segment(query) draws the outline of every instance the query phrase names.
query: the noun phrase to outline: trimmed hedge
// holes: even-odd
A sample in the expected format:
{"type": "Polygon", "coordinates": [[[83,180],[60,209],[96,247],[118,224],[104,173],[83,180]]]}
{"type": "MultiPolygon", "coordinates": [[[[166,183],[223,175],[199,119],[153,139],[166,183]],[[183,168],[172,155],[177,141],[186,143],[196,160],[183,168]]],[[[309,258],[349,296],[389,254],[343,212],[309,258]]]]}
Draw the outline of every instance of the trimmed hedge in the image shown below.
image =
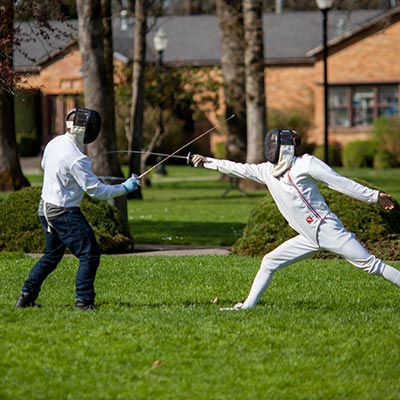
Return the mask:
{"type": "MultiPolygon", "coordinates": [[[[37,211],[41,193],[41,187],[30,187],[13,193],[5,200],[0,202],[0,215],[2,216],[0,220],[0,251],[18,251],[28,253],[43,253],[45,245],[43,230],[39,221],[37,211]]],[[[127,225],[116,208],[111,206],[105,201],[99,201],[85,196],[81,205],[81,209],[94,231],[102,253],[107,254],[124,253],[133,252],[134,248],[134,242],[127,225]]]]}
{"type": "MultiPolygon", "coordinates": [[[[376,205],[368,204],[354,199],[325,187],[320,187],[321,191],[332,211],[338,216],[349,231],[355,232],[359,241],[371,252],[382,259],[393,260],[400,260],[400,204],[394,199],[395,209],[389,212],[376,205]]],[[[267,194],[252,211],[242,237],[232,246],[233,254],[253,256],[258,256],[266,254],[288,239],[296,235],[295,231],[291,229],[278,210],[271,196],[267,194]]],[[[331,257],[330,253],[320,252],[314,257],[331,257]]],[[[369,183],[358,180],[362,184],[372,187],[369,183]]]]}

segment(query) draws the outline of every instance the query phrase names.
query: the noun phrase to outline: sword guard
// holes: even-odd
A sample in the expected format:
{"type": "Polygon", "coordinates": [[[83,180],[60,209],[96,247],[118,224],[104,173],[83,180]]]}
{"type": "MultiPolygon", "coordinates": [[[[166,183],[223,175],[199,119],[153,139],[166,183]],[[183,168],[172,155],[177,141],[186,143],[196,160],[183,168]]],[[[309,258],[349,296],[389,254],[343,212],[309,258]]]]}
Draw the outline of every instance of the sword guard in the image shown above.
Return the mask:
{"type": "Polygon", "coordinates": [[[187,165],[192,166],[193,166],[191,163],[193,156],[192,152],[190,150],[187,156],[187,165]]]}

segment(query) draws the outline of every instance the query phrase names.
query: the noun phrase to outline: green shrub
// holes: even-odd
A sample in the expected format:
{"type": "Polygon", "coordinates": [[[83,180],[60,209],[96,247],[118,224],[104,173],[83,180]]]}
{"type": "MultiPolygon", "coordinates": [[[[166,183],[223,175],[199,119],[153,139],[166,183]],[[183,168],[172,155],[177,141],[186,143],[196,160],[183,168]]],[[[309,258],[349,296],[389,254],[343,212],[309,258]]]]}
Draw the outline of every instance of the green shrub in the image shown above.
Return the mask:
{"type": "Polygon", "coordinates": [[[345,147],[343,151],[343,166],[347,168],[352,168],[373,167],[373,163],[374,157],[376,153],[376,147],[373,141],[365,140],[356,140],[348,143],[345,147]]]}
{"type": "Polygon", "coordinates": [[[400,115],[394,115],[392,116],[381,116],[375,120],[373,127],[371,131],[373,141],[377,150],[378,155],[374,161],[374,166],[378,168],[383,167],[383,168],[398,167],[400,166],[400,115]]]}
{"type": "MultiPolygon", "coordinates": [[[[342,166],[342,148],[340,144],[341,143],[336,142],[328,145],[328,149],[329,163],[330,166],[342,166]]],[[[324,147],[325,146],[321,145],[315,148],[312,154],[322,160],[324,160],[324,147]]]]}
{"type": "Polygon", "coordinates": [[[373,161],[373,167],[377,169],[387,169],[391,168],[394,163],[393,162],[393,155],[388,152],[384,150],[378,150],[378,151],[375,155],[373,161]]]}
{"type": "MultiPolygon", "coordinates": [[[[43,231],[37,215],[37,211],[41,192],[41,188],[37,187],[31,187],[13,193],[5,200],[0,203],[0,213],[2,217],[0,221],[0,251],[17,251],[29,253],[40,253],[44,251],[45,244],[43,231]]],[[[94,231],[102,252],[107,254],[131,252],[134,244],[127,225],[123,220],[117,209],[109,205],[107,202],[95,200],[85,196],[81,206],[83,212],[94,231]]]]}
{"type": "MultiPolygon", "coordinates": [[[[377,205],[372,205],[356,200],[322,186],[321,191],[332,211],[338,216],[349,231],[356,233],[358,239],[373,253],[381,258],[395,260],[400,259],[400,249],[398,245],[400,238],[400,205],[394,199],[395,209],[389,212],[383,210],[377,205]]],[[[248,223],[245,228],[242,236],[234,245],[232,249],[234,254],[255,256],[266,254],[288,239],[296,235],[296,232],[291,229],[278,210],[269,193],[252,211],[248,223]]],[[[318,257],[326,257],[326,253],[320,253],[318,257]]]]}

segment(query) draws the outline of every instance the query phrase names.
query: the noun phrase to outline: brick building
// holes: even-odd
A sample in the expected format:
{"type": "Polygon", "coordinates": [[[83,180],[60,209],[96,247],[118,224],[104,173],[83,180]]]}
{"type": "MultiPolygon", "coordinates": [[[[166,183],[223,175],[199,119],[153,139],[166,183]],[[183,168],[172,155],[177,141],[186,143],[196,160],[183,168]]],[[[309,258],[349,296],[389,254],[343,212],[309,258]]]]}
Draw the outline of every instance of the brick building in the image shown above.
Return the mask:
{"type": "MultiPolygon", "coordinates": [[[[377,10],[361,10],[350,12],[330,11],[328,22],[329,140],[344,144],[351,140],[367,138],[374,119],[383,114],[390,115],[399,113],[400,69],[400,5],[387,11],[377,10]]],[[[314,125],[308,135],[309,141],[322,145],[324,116],[323,99],[323,73],[321,12],[317,11],[276,14],[265,14],[263,18],[267,108],[298,111],[310,115],[314,125]]],[[[25,48],[15,50],[15,68],[26,73],[26,84],[36,88],[40,101],[43,141],[64,130],[63,120],[66,110],[77,104],[82,104],[83,85],[80,54],[76,40],[76,21],[70,21],[67,26],[58,24],[58,29],[65,30],[67,34],[63,39],[54,39],[51,45],[26,42],[25,48]],[[23,53],[30,54],[28,59],[23,53]]],[[[162,27],[169,37],[169,45],[164,54],[164,64],[185,68],[218,67],[220,62],[220,50],[218,20],[214,15],[164,17],[149,23],[152,28],[147,37],[147,62],[155,63],[158,55],[153,48],[152,39],[158,28],[162,27]]],[[[133,19],[121,24],[119,17],[113,20],[114,53],[116,66],[131,62],[133,51],[133,19]]],[[[215,113],[199,103],[206,118],[215,123],[215,113]]],[[[21,30],[29,28],[21,24],[21,30]]]]}

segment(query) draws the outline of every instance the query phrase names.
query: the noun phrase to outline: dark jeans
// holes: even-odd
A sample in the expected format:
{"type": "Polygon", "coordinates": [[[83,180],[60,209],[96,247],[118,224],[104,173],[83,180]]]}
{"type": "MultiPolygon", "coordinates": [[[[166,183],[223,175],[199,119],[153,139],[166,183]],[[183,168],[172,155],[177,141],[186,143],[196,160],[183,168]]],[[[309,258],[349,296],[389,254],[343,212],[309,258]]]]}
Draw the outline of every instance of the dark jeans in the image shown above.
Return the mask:
{"type": "Polygon", "coordinates": [[[52,226],[50,233],[48,230],[48,224],[44,216],[39,217],[45,233],[46,246],[44,254],[39,261],[35,264],[23,286],[22,292],[26,292],[31,294],[33,298],[37,298],[42,284],[49,274],[54,271],[62,258],[67,247],[79,260],[79,266],[76,277],[76,299],[88,304],[93,304],[95,299],[94,282],[96,273],[100,260],[100,250],[93,231],[86,219],[78,207],[67,208],[63,214],[55,218],[49,219],[52,226]]]}

